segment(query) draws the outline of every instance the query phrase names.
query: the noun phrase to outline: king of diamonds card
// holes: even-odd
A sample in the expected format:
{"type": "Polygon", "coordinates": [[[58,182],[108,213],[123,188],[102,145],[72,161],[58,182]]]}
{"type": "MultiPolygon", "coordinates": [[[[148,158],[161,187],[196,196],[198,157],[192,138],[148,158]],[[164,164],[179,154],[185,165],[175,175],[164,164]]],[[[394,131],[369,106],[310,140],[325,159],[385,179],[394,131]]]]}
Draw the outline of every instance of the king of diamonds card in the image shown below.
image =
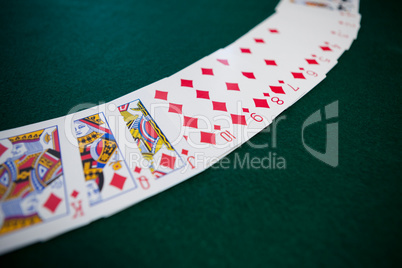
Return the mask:
{"type": "Polygon", "coordinates": [[[0,230],[0,235],[4,235],[14,231],[54,219],[68,212],[68,204],[65,203],[66,197],[65,186],[57,127],[50,127],[3,139],[0,140],[0,230]]]}

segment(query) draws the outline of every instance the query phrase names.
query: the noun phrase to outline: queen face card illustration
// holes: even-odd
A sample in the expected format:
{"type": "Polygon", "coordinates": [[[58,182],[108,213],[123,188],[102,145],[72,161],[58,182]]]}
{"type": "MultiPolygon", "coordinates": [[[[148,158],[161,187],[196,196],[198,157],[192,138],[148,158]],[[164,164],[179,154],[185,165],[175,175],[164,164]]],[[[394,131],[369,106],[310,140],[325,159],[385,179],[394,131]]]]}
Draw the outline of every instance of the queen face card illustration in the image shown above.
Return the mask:
{"type": "Polygon", "coordinates": [[[7,234],[55,219],[67,214],[69,207],[68,203],[61,156],[58,130],[56,126],[50,127],[0,140],[0,237],[7,234]]]}
{"type": "Polygon", "coordinates": [[[120,151],[117,143],[110,129],[103,113],[98,113],[81,119],[75,120],[74,123],[75,132],[79,148],[89,202],[91,206],[102,202],[127,192],[136,188],[136,184],[120,151]]]}
{"type": "Polygon", "coordinates": [[[133,138],[142,154],[143,160],[141,164],[150,170],[154,177],[154,178],[158,178],[178,169],[182,168],[185,164],[180,156],[166,137],[149,113],[141,101],[138,99],[136,100],[118,107],[120,113],[123,117],[127,127],[132,137],[133,138]]]}

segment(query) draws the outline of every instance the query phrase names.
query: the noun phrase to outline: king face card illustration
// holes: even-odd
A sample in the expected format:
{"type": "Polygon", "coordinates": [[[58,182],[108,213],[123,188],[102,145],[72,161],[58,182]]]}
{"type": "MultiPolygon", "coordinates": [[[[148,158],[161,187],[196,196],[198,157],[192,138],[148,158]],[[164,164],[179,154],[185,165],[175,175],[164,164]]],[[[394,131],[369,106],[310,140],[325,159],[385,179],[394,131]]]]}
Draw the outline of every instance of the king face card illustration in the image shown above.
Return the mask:
{"type": "Polygon", "coordinates": [[[62,165],[58,130],[56,126],[22,134],[6,138],[0,140],[0,236],[12,233],[16,231],[56,219],[68,214],[69,207],[67,197],[62,165]]]}
{"type": "Polygon", "coordinates": [[[143,157],[142,165],[149,169],[155,178],[159,178],[171,172],[182,168],[185,164],[180,156],[151,116],[141,101],[138,99],[134,101],[118,107],[120,113],[123,117],[127,127],[132,137],[136,143],[143,157]]]}
{"type": "Polygon", "coordinates": [[[103,113],[99,113],[74,121],[75,132],[78,143],[84,174],[87,192],[90,205],[94,205],[102,202],[136,188],[136,184],[120,151],[114,136],[110,129],[103,113]]]}

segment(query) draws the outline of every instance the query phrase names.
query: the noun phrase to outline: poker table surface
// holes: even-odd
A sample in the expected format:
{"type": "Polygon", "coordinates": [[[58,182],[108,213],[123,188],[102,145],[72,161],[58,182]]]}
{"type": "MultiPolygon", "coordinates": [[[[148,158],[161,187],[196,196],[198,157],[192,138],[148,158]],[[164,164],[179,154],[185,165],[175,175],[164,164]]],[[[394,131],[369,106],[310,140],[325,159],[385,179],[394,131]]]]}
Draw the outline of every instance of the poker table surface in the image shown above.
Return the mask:
{"type": "MultiPolygon", "coordinates": [[[[207,267],[367,266],[390,267],[401,262],[402,193],[400,140],[401,128],[401,87],[398,81],[401,77],[401,22],[398,1],[389,1],[384,5],[372,0],[364,0],[360,7],[362,19],[358,38],[320,84],[281,115],[287,117],[278,123],[276,145],[261,149],[245,144],[230,154],[225,161],[232,163],[239,157],[247,155],[261,159],[268,156],[285,159],[286,168],[236,168],[219,164],[172,188],[107,218],[101,219],[43,243],[38,243],[1,256],[1,263],[15,266],[68,267],[80,266],[207,267]],[[331,121],[339,123],[339,165],[334,168],[313,157],[304,147],[301,136],[303,123],[314,112],[338,100],[339,117],[331,121]]],[[[0,5],[0,47],[1,131],[65,115],[79,104],[95,105],[110,101],[172,74],[232,42],[273,13],[278,1],[257,0],[185,1],[30,0],[26,1],[2,1],[0,5]]],[[[306,144],[324,152],[326,137],[326,120],[305,131],[306,144]]],[[[273,143],[272,132],[265,131],[250,139],[255,144],[273,143]]]]}

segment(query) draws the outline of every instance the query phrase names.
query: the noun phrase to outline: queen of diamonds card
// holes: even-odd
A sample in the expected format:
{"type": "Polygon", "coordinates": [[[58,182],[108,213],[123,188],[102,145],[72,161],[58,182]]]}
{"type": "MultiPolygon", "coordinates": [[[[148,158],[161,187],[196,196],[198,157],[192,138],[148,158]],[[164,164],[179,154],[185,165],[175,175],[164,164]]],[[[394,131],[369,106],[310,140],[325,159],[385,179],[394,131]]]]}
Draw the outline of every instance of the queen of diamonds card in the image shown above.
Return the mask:
{"type": "Polygon", "coordinates": [[[117,143],[103,113],[99,113],[74,121],[75,132],[79,147],[89,202],[92,206],[118,196],[119,195],[136,188],[136,184],[120,151],[117,143]]]}

